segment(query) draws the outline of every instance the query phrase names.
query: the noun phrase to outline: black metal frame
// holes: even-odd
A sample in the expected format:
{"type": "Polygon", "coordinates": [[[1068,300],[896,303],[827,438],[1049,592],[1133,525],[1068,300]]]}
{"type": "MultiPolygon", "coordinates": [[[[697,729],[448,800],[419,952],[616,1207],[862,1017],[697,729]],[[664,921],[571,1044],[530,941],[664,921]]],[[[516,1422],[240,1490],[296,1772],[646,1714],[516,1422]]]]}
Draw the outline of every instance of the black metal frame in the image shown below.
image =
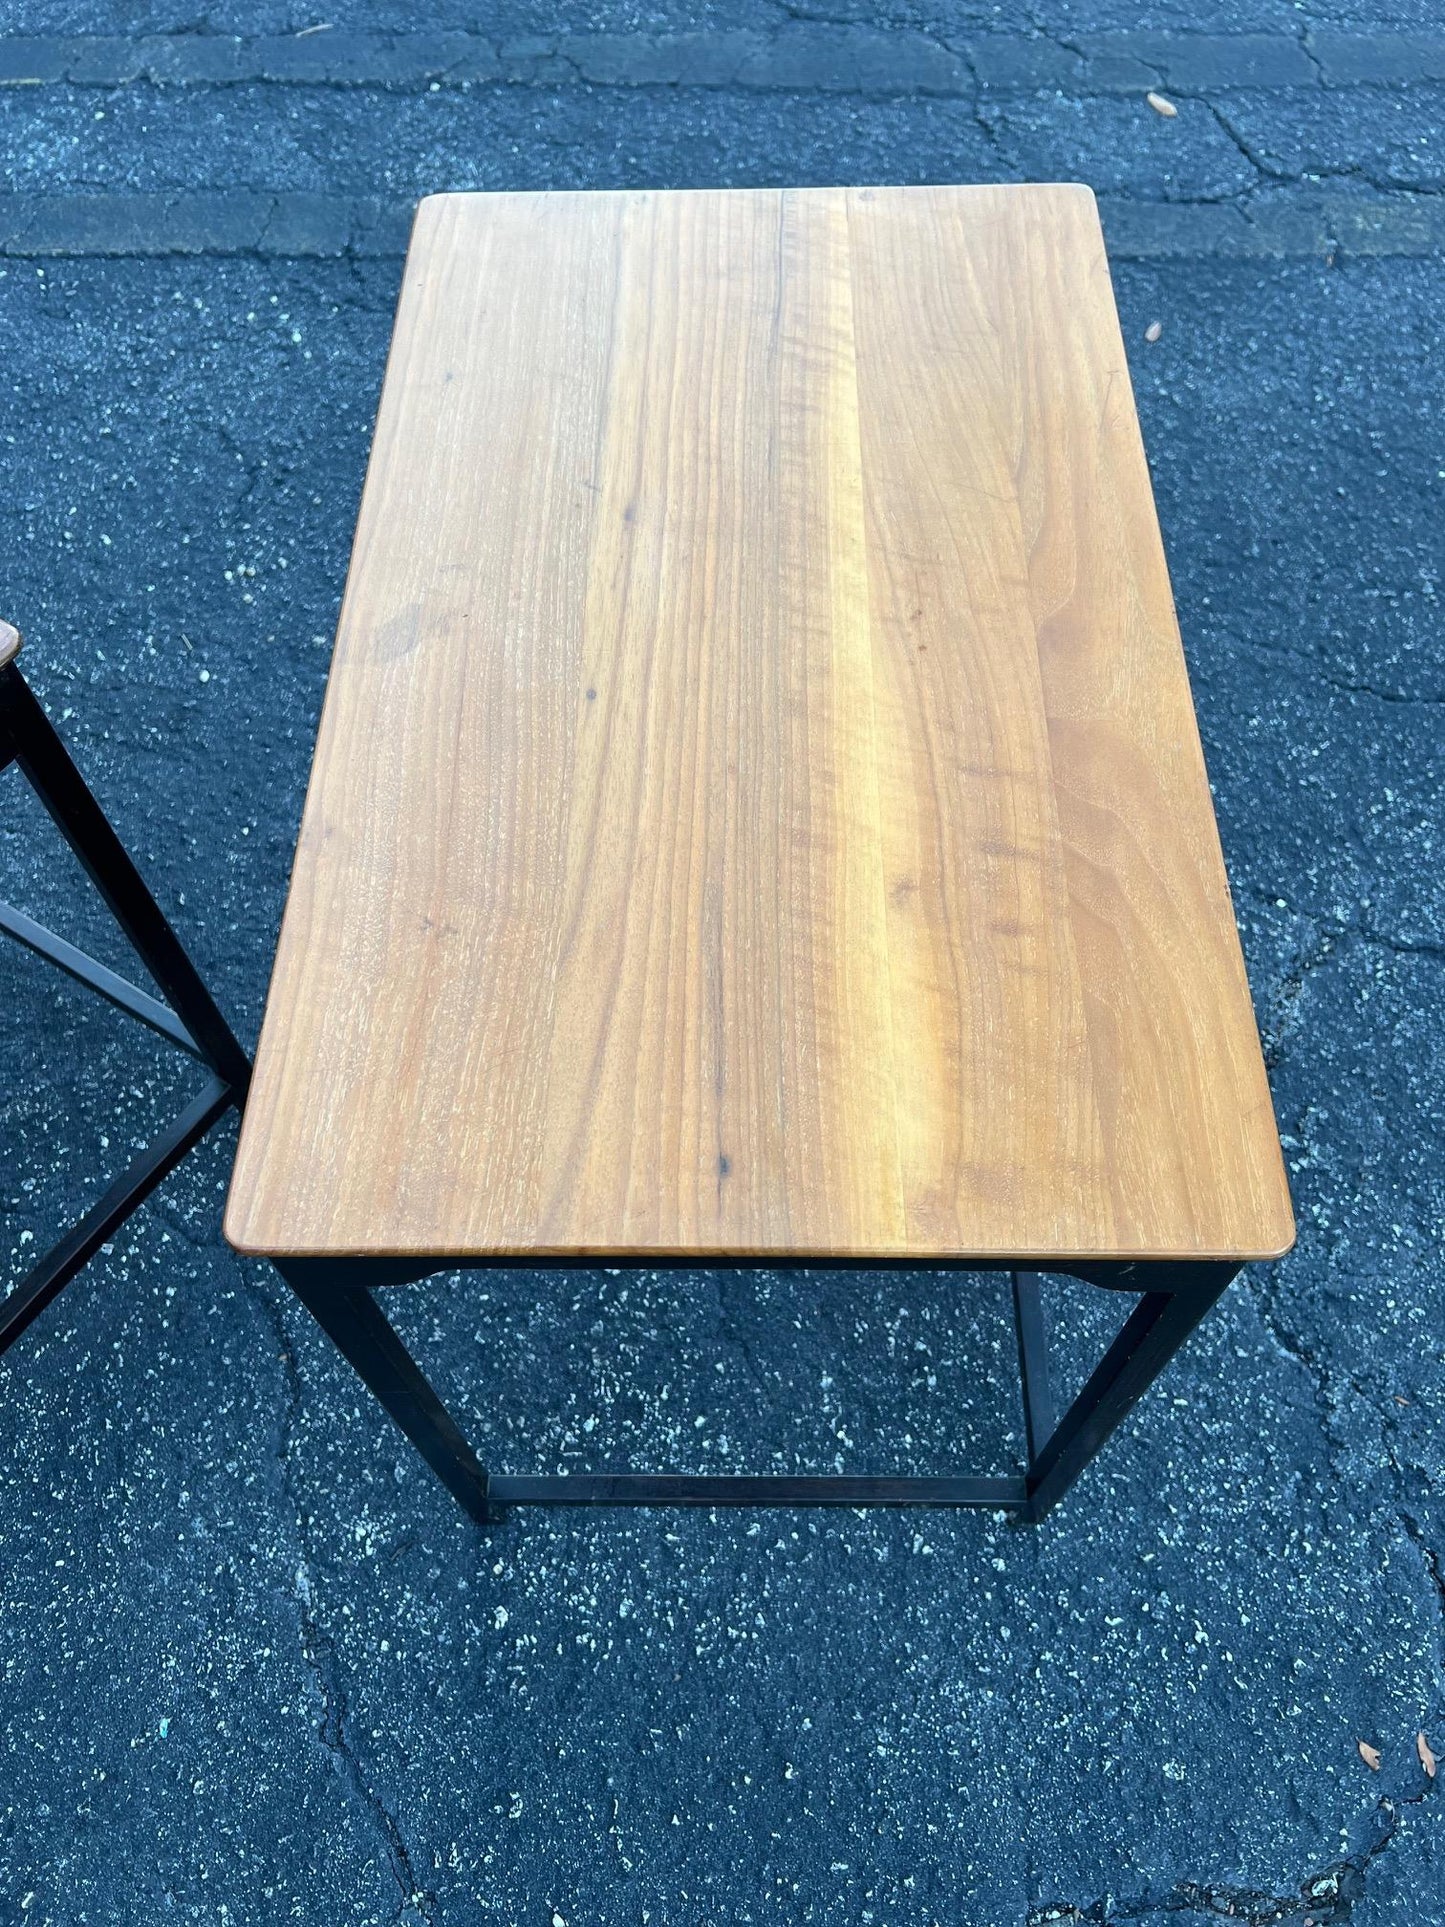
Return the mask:
{"type": "Polygon", "coordinates": [[[151,996],[8,904],[0,903],[0,930],[206,1064],[212,1075],[183,1112],[145,1148],[88,1212],[37,1262],[0,1305],[0,1354],[4,1353],[149,1194],[231,1107],[243,1102],[251,1066],[188,957],[13,660],[0,669],[0,771],[13,762],[29,782],[167,1001],[151,996]]]}
{"type": "MultiPolygon", "coordinates": [[[[1013,1511],[1036,1523],[1050,1511],[1227,1287],[1240,1268],[1234,1262],[1050,1262],[1048,1270],[1102,1287],[1137,1293],[1139,1299],[1076,1398],[1057,1416],[1050,1386],[1039,1273],[998,1258],[884,1266],[862,1261],[809,1260],[809,1270],[1011,1271],[1028,1462],[1022,1474],[882,1477],[705,1475],[587,1472],[553,1475],[491,1473],[483,1466],[373,1295],[375,1290],[413,1283],[437,1271],[529,1268],[590,1269],[603,1262],[596,1258],[495,1258],[484,1259],[285,1258],[274,1260],[286,1282],[470,1517],[482,1526],[497,1522],[505,1508],[517,1505],[872,1506],[941,1506],[1013,1511]]],[[[704,1256],[648,1261],[647,1269],[801,1269],[803,1261],[704,1256]]]]}

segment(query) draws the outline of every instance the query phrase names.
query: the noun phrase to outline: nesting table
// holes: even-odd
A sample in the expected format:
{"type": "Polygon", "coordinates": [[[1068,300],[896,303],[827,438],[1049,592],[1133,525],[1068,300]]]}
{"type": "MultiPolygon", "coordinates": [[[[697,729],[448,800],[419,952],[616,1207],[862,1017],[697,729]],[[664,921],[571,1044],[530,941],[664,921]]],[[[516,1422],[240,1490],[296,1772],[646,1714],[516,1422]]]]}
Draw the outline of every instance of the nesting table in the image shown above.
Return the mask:
{"type": "Polygon", "coordinates": [[[9,1349],[216,1123],[243,1100],[251,1067],[192,962],[20,669],[21,636],[13,626],[0,619],[0,772],[14,763],[166,1001],[137,986],[10,903],[0,901],[0,936],[8,937],[205,1065],[211,1075],[178,1116],[157,1134],[55,1243],[38,1255],[0,1303],[0,1356],[9,1349]]]}
{"type": "Polygon", "coordinates": [[[944,1504],[1046,1513],[1243,1265],[1287,1251],[1293,1220],[1093,196],[1075,185],[442,196],[423,201],[416,221],[226,1224],[236,1248],[268,1257],[474,1519],[521,1503],[944,1504]],[[1012,1273],[1029,1462],[1013,1475],[701,1477],[662,1471],[488,1472],[399,1339],[376,1294],[441,1269],[706,1266],[855,1268],[1012,1273]],[[1049,1387],[1040,1272],[1135,1298],[1081,1393],[1058,1412],[1049,1387]]]}

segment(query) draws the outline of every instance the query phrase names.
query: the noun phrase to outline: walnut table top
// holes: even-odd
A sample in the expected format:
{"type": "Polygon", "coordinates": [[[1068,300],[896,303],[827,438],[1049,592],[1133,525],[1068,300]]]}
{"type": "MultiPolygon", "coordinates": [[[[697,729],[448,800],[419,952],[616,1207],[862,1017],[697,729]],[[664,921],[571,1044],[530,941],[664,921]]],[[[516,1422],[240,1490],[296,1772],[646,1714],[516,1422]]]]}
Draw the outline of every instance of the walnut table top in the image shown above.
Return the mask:
{"type": "Polygon", "coordinates": [[[1078,186],[448,195],[422,203],[411,247],[290,892],[226,1222],[236,1246],[269,1255],[963,1258],[1261,1259],[1290,1246],[1291,1211],[1095,205],[1078,186]]]}

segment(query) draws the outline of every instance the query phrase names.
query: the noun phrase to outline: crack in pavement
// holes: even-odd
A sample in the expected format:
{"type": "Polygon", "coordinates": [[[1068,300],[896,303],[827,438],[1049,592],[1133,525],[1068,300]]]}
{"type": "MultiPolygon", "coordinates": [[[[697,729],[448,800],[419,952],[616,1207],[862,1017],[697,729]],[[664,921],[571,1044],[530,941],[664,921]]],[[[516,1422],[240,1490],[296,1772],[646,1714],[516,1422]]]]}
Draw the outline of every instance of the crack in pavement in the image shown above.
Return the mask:
{"type": "MultiPolygon", "coordinates": [[[[1357,163],[1337,167],[1323,164],[1297,169],[1291,169],[1263,155],[1232,121],[1224,106],[1211,95],[1199,90],[1171,89],[1177,99],[1194,101],[1209,113],[1214,123],[1246,162],[1256,170],[1262,184],[1292,187],[1301,187],[1327,181],[1355,181],[1383,194],[1403,192],[1424,197],[1440,195],[1445,189],[1439,183],[1404,180],[1395,175],[1377,173],[1357,163]]],[[[1253,190],[1246,189],[1241,197],[1224,197],[1247,200],[1253,190]]]]}
{"type": "Polygon", "coordinates": [[[1323,926],[1316,922],[1315,938],[1309,946],[1297,952],[1286,968],[1272,997],[1268,1023],[1261,1023],[1261,1044],[1266,1070],[1272,1073],[1278,1068],[1284,1049],[1299,1022],[1299,1005],[1307,979],[1334,955],[1347,931],[1323,926]]]}
{"type": "Polygon", "coordinates": [[[1366,1847],[1306,1878],[1293,1895],[1271,1895],[1256,1889],[1228,1884],[1180,1881],[1162,1898],[1115,1901],[1109,1896],[1087,1905],[1051,1902],[1029,1910],[1025,1927],[1066,1927],[1069,1922],[1085,1923],[1087,1927],[1112,1927],[1190,1915],[1232,1919],[1253,1927],[1275,1927],[1279,1923],[1299,1922],[1299,1927],[1347,1927],[1365,1894],[1368,1871],[1397,1837],[1405,1810],[1418,1807],[1429,1797],[1433,1782],[1427,1779],[1421,1791],[1413,1795],[1380,1795],[1372,1815],[1377,1833],[1366,1847]]]}
{"type": "MultiPolygon", "coordinates": [[[[1443,1628],[1445,1630],[1445,1565],[1439,1552],[1430,1545],[1424,1530],[1411,1511],[1402,1506],[1397,1512],[1404,1530],[1420,1554],[1435,1591],[1443,1628]]],[[[1398,1474],[1403,1480],[1405,1475],[1392,1448],[1387,1448],[1398,1474]]]]}
{"type": "Polygon", "coordinates": [[[381,1839],[397,1894],[394,1922],[438,1923],[435,1895],[423,1887],[397,1820],[370,1780],[348,1736],[349,1702],[336,1657],[335,1644],[317,1617],[314,1604],[313,1562],[308,1516],[293,1483],[290,1451],[304,1398],[304,1389],[291,1338],[278,1302],[242,1266],[243,1287],[259,1310],[276,1343],[286,1393],[274,1454],[278,1491],[294,1514],[300,1555],[291,1596],[296,1608],[300,1648],[321,1708],[316,1734],[352,1797],[369,1817],[381,1839]]]}
{"type": "MultiPolygon", "coordinates": [[[[1059,1927],[1075,1921],[1097,1927],[1191,1914],[1222,1915],[1262,1927],[1297,1921],[1301,1927],[1345,1927],[1365,1893],[1367,1871],[1397,1836],[1404,1812],[1428,1799],[1433,1782],[1427,1777],[1416,1795],[1381,1794],[1365,1824],[1374,1828],[1368,1845],[1305,1879],[1293,1895],[1272,1895],[1240,1886],[1178,1882],[1166,1898],[1116,1902],[1108,1897],[1085,1906],[1057,1902],[1032,1910],[1026,1927],[1059,1927]]],[[[1318,1406],[1326,1455],[1337,1470],[1350,1442],[1340,1433],[1341,1389],[1347,1389],[1368,1410],[1374,1409],[1373,1390],[1350,1372],[1317,1356],[1305,1337],[1286,1322],[1262,1280],[1247,1269],[1239,1280],[1275,1350],[1305,1373],[1318,1406]]],[[[1295,992],[1270,1044],[1276,1058],[1290,1027],[1298,997],[1308,976],[1354,944],[1383,947],[1395,954],[1445,959],[1445,945],[1395,938],[1364,923],[1328,928],[1315,918],[1315,938],[1289,971],[1295,992]]],[[[1445,1564],[1410,1505],[1411,1478],[1390,1437],[1391,1412],[1376,1411],[1383,1470],[1393,1476],[1397,1495],[1392,1511],[1401,1531],[1419,1555],[1432,1588],[1445,1636],[1445,1564]]],[[[1436,1704],[1425,1721],[1428,1726],[1445,1702],[1445,1638],[1436,1645],[1436,1704]]]]}
{"type": "MultiPolygon", "coordinates": [[[[1363,920],[1327,922],[1319,916],[1302,912],[1313,929],[1312,939],[1296,951],[1271,993],[1271,1009],[1260,1017],[1261,1042],[1266,1068],[1272,1072],[1278,1068],[1285,1047],[1297,1026],[1300,999],[1308,979],[1333,959],[1347,955],[1353,946],[1383,949],[1394,955],[1436,962],[1445,961],[1445,942],[1429,938],[1398,937],[1363,920]]],[[[1273,890],[1258,888],[1246,892],[1267,910],[1276,907],[1277,897],[1273,890]]]]}
{"type": "Polygon", "coordinates": [[[1307,24],[1301,27],[1297,37],[1298,44],[1302,54],[1311,67],[1318,83],[1323,87],[1329,83],[1323,63],[1315,51],[1312,43],[1311,30],[1307,24]]]}
{"type": "MultiPolygon", "coordinates": [[[[1315,684],[1338,692],[1364,696],[1383,703],[1403,707],[1437,707],[1445,705],[1445,694],[1399,690],[1368,683],[1347,681],[1334,677],[1319,668],[1314,677],[1315,684]]],[[[1267,656],[1294,653],[1264,648],[1260,645],[1251,645],[1267,656]]]]}
{"type": "MultiPolygon", "coordinates": [[[[1177,1881],[1166,1896],[1118,1901],[1108,1895],[1087,1904],[1052,1901],[1030,1909],[1024,1927],[1066,1927],[1069,1922],[1089,1927],[1114,1927],[1193,1915],[1234,1919],[1252,1927],[1278,1927],[1284,1923],[1298,1923],[1298,1927],[1349,1927],[1356,1906],[1365,1898],[1369,1871],[1396,1839],[1406,1813],[1429,1799],[1435,1782],[1421,1768],[1422,1784],[1416,1794],[1382,1793],[1363,1823],[1372,1836],[1356,1852],[1306,1877],[1293,1894],[1281,1895],[1229,1883],[1177,1881]]],[[[1394,1512],[1403,1532],[1420,1554],[1437,1599],[1441,1621],[1445,1627],[1445,1564],[1411,1511],[1401,1503],[1394,1512]]],[[[1445,1695],[1441,1691],[1423,1726],[1437,1725],[1445,1695]]],[[[1313,1362],[1302,1344],[1289,1353],[1313,1372],[1313,1362]]],[[[1405,1478],[1393,1449],[1386,1443],[1386,1453],[1399,1478],[1405,1478]]]]}

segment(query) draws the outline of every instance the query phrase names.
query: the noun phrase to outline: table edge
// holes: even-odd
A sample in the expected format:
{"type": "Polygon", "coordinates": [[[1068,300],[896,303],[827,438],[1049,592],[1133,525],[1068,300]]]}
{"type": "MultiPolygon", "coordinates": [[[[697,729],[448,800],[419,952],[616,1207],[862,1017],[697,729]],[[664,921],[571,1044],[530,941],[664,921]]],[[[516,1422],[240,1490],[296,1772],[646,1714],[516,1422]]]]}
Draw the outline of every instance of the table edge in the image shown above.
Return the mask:
{"type": "Polygon", "coordinates": [[[775,183],[752,186],[670,187],[655,186],[553,189],[493,189],[441,190],[418,197],[414,214],[419,218],[424,210],[467,201],[593,199],[689,199],[776,195],[791,197],[832,197],[879,193],[906,195],[1001,193],[1012,195],[1083,195],[1097,208],[1097,191],[1087,182],[1075,180],[989,182],[974,181],[903,182],[876,180],[828,185],[775,183]]]}
{"type": "Polygon", "coordinates": [[[645,1269],[650,1264],[749,1263],[761,1269],[789,1264],[875,1266],[879,1268],[1005,1266],[1044,1270],[1063,1265],[1165,1265],[1273,1263],[1285,1258],[1296,1244],[1297,1230],[1291,1213],[1288,1237],[1282,1242],[1225,1248],[1081,1247],[1043,1249],[1008,1246],[879,1248],[773,1245],[510,1244],[454,1246],[384,1243],[368,1246],[315,1244],[262,1244],[224,1227],[226,1242],[241,1256],[282,1261],[321,1260],[336,1262],[381,1260],[436,1263],[437,1268],[465,1269],[471,1263],[545,1267],[549,1261],[616,1263],[645,1269]]]}

